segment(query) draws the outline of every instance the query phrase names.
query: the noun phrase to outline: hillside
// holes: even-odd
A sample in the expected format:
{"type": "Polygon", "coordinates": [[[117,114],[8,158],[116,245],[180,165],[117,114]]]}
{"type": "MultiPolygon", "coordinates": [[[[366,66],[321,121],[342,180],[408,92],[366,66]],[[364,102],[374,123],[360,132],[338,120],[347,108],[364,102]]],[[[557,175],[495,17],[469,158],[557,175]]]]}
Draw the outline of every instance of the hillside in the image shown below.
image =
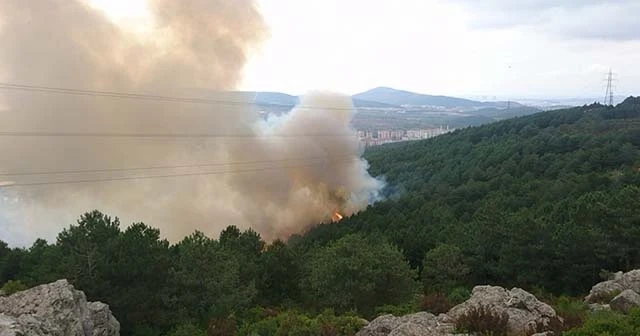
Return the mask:
{"type": "MultiPolygon", "coordinates": [[[[399,109],[403,106],[416,107],[431,107],[460,108],[467,109],[471,108],[478,109],[490,108],[497,109],[520,108],[524,106],[515,102],[483,102],[454,97],[429,95],[383,87],[379,87],[352,96],[354,107],[363,108],[399,109]]],[[[247,91],[242,93],[253,99],[258,105],[279,105],[287,107],[292,107],[299,102],[299,97],[279,92],[259,92],[247,91]]]]}
{"type": "Polygon", "coordinates": [[[425,141],[393,144],[370,149],[366,153],[373,174],[384,176],[388,184],[386,192],[389,199],[339,223],[317,227],[302,238],[305,244],[324,244],[347,234],[357,232],[386,237],[399,246],[414,267],[420,267],[425,253],[444,243],[460,249],[470,269],[468,282],[543,288],[559,293],[579,293],[587,290],[584,286],[597,280],[601,269],[614,270],[640,267],[640,212],[636,209],[640,195],[640,98],[629,98],[615,108],[596,105],[540,113],[459,131],[425,141]]]}
{"type": "Polygon", "coordinates": [[[387,87],[379,87],[354,95],[353,98],[372,101],[395,105],[422,106],[434,106],[451,108],[456,107],[466,107],[466,108],[483,106],[487,104],[477,101],[460,98],[444,96],[428,95],[403,90],[399,90],[387,87]]]}
{"type": "Polygon", "coordinates": [[[482,105],[481,103],[476,101],[459,98],[421,94],[413,92],[395,89],[387,87],[378,87],[352,96],[357,99],[381,102],[384,103],[398,105],[425,106],[461,107],[470,107],[482,105]]]}
{"type": "Polygon", "coordinates": [[[5,294],[64,278],[93,300],[108,302],[125,335],[299,335],[353,335],[365,324],[360,316],[370,320],[385,313],[400,315],[423,310],[439,314],[477,294],[470,289],[485,284],[522,288],[559,305],[562,317],[573,317],[571,328],[583,324],[586,314],[582,298],[574,302],[556,295],[584,296],[600,276],[609,277],[609,272],[640,268],[640,211],[640,98],[630,98],[615,108],[596,105],[540,113],[460,130],[433,139],[374,147],[365,153],[372,173],[386,178],[385,199],[338,223],[318,225],[302,236],[293,236],[287,241],[266,242],[252,228],[242,231],[231,224],[214,239],[196,231],[175,244],[163,239],[159,230],[140,222],[122,228],[118,219],[94,210],[81,215],[78,221],[59,233],[54,243],[38,240],[29,248],[11,248],[0,240],[0,283],[5,294]]]}

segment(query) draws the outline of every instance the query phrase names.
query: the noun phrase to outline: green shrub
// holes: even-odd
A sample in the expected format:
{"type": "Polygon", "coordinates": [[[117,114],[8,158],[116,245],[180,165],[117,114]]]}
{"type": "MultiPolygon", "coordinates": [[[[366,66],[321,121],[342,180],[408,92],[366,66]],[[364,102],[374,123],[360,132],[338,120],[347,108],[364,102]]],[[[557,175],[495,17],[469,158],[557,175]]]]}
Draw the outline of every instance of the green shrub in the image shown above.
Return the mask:
{"type": "Polygon", "coordinates": [[[6,295],[10,295],[15,293],[21,291],[28,289],[28,287],[18,280],[9,280],[3,285],[1,289],[5,294],[6,295]]]}
{"type": "Polygon", "coordinates": [[[601,311],[593,313],[587,317],[585,324],[581,327],[566,332],[562,335],[569,336],[599,336],[603,335],[610,336],[619,336],[640,335],[640,309],[631,310],[627,316],[609,311],[601,311]]]}
{"type": "Polygon", "coordinates": [[[273,336],[277,333],[279,326],[279,320],[275,317],[269,317],[264,319],[257,321],[253,323],[243,325],[238,331],[238,335],[243,336],[251,336],[255,335],[266,336],[273,336]]]}
{"type": "Polygon", "coordinates": [[[319,334],[319,327],[316,322],[318,322],[304,315],[291,312],[289,313],[285,313],[281,315],[280,320],[279,327],[276,333],[276,336],[314,336],[319,334]]]}
{"type": "Polygon", "coordinates": [[[528,290],[531,294],[532,294],[539,300],[550,305],[554,305],[558,299],[554,294],[539,286],[532,286],[532,288],[528,290]]]}
{"type": "Polygon", "coordinates": [[[343,315],[341,316],[336,316],[332,310],[326,310],[316,318],[318,324],[320,329],[319,330],[321,336],[354,336],[364,325],[364,321],[360,318],[356,316],[343,315]]]}
{"type": "Polygon", "coordinates": [[[400,316],[414,313],[420,310],[418,308],[414,300],[414,302],[402,305],[386,305],[375,308],[375,315],[378,316],[387,314],[391,314],[395,316],[400,316]]]}
{"type": "Polygon", "coordinates": [[[562,296],[558,298],[553,306],[558,316],[563,319],[563,330],[567,330],[572,329],[579,327],[583,325],[587,316],[588,308],[581,299],[572,299],[566,296],[562,296]]]}
{"type": "Polygon", "coordinates": [[[507,336],[509,315],[505,312],[499,313],[492,311],[490,306],[480,305],[469,309],[468,312],[460,316],[455,322],[456,329],[462,332],[485,336],[507,336]]]}
{"type": "Polygon", "coordinates": [[[452,305],[456,305],[462,303],[467,300],[471,297],[471,292],[468,288],[464,287],[457,287],[453,289],[452,289],[447,298],[452,305]]]}
{"type": "Polygon", "coordinates": [[[293,311],[289,311],[280,313],[276,316],[269,316],[261,320],[251,323],[245,323],[239,330],[237,334],[241,336],[290,336],[354,336],[364,325],[363,320],[356,316],[343,315],[337,317],[332,310],[327,310],[314,318],[293,311]]]}
{"type": "Polygon", "coordinates": [[[180,325],[175,328],[170,332],[166,335],[169,336],[207,336],[206,331],[191,323],[186,323],[181,325],[180,325]]]}

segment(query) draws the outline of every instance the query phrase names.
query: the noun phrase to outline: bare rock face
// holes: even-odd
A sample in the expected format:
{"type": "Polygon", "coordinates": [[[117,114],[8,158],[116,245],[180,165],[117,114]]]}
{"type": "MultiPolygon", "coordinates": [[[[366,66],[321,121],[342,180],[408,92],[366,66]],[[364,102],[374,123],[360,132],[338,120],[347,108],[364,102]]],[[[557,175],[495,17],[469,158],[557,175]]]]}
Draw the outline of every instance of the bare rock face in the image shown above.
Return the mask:
{"type": "Polygon", "coordinates": [[[589,294],[585,299],[585,303],[601,303],[608,304],[611,299],[618,294],[626,290],[630,290],[640,294],[640,269],[636,270],[633,270],[626,273],[618,272],[614,274],[613,279],[599,283],[593,286],[589,294]]]}
{"type": "Polygon", "coordinates": [[[611,309],[618,312],[627,313],[631,309],[640,307],[640,294],[630,289],[626,289],[619,294],[611,300],[610,305],[611,309]]]}
{"type": "Polygon", "coordinates": [[[514,288],[509,290],[496,286],[477,286],[473,289],[471,298],[463,303],[452,308],[447,314],[454,322],[472,309],[476,309],[481,306],[487,307],[493,312],[497,314],[506,313],[509,317],[507,329],[510,334],[530,334],[533,332],[544,332],[551,329],[551,326],[555,323],[561,323],[561,321],[552,307],[540,301],[533,295],[519,288],[514,288]]]}
{"type": "Polygon", "coordinates": [[[445,336],[453,334],[454,326],[447,319],[445,315],[438,316],[425,312],[413,314],[400,317],[396,317],[392,315],[386,315],[380,316],[372,321],[355,335],[357,336],[445,336]]]}
{"type": "Polygon", "coordinates": [[[111,312],[108,305],[98,302],[87,302],[85,294],[81,291],[77,290],[65,280],[60,280],[53,283],[43,285],[5,297],[0,297],[0,336],[115,336],[119,336],[120,325],[111,312]]]}

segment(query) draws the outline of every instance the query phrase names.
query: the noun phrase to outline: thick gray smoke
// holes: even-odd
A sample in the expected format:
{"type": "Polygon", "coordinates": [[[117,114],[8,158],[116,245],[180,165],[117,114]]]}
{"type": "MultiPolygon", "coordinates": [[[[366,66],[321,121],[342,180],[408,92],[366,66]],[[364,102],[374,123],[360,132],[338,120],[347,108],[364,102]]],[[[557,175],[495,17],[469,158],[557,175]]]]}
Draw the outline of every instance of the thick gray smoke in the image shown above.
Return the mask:
{"type": "Polygon", "coordinates": [[[147,35],[132,34],[112,22],[81,0],[48,0],[26,1],[0,0],[0,82],[101,91],[131,92],[167,96],[207,98],[207,103],[173,102],[160,99],[135,99],[0,89],[0,137],[0,239],[19,245],[40,237],[50,238],[85,210],[98,209],[121,217],[123,222],[142,221],[160,228],[165,236],[175,241],[197,229],[213,235],[228,225],[254,228],[269,240],[303,231],[315,223],[329,221],[335,210],[347,215],[357,212],[375,199],[382,183],[368,175],[354,131],[349,125],[352,109],[350,98],[320,93],[308,95],[295,110],[284,116],[262,120],[247,96],[229,92],[237,87],[248,52],[258,47],[266,35],[265,25],[251,0],[149,0],[152,31],[147,35]],[[20,184],[112,179],[124,178],[119,181],[24,186],[20,184]],[[36,133],[42,136],[7,136],[5,132],[36,133]],[[67,172],[55,174],[23,174],[40,172],[67,172]],[[165,168],[125,170],[121,168],[165,168]]]}

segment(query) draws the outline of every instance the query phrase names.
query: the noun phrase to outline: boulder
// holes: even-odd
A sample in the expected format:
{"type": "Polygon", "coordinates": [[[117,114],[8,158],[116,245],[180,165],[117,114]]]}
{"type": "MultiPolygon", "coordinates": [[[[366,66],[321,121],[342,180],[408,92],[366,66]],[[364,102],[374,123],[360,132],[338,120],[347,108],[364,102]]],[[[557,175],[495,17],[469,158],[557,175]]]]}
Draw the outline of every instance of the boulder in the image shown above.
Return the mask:
{"type": "Polygon", "coordinates": [[[397,317],[392,315],[383,315],[373,320],[356,334],[356,336],[445,336],[453,334],[454,326],[445,319],[449,318],[446,315],[436,316],[430,313],[424,312],[407,315],[401,317],[397,317]]]}
{"type": "Polygon", "coordinates": [[[536,332],[543,332],[555,329],[558,323],[562,323],[560,319],[552,307],[540,301],[533,295],[519,288],[514,288],[509,290],[496,286],[477,286],[473,289],[471,298],[463,303],[452,308],[447,314],[454,322],[471,310],[483,306],[487,308],[492,312],[496,314],[501,314],[505,313],[509,316],[507,328],[510,334],[530,334],[536,332]]]}
{"type": "Polygon", "coordinates": [[[17,335],[28,336],[119,336],[120,325],[111,312],[107,304],[96,302],[87,302],[85,294],[81,291],[77,290],[65,280],[60,280],[53,283],[39,286],[5,297],[0,297],[0,336],[7,336],[17,335]]]}
{"type": "Polygon", "coordinates": [[[615,296],[625,290],[631,290],[637,293],[640,293],[640,269],[634,270],[625,273],[621,272],[618,272],[613,275],[613,279],[601,282],[593,286],[589,294],[585,298],[585,303],[608,303],[615,296]]]}
{"type": "Polygon", "coordinates": [[[473,289],[471,298],[463,303],[454,307],[446,314],[435,315],[424,312],[398,317],[391,315],[384,315],[375,319],[358,332],[355,336],[451,336],[455,335],[462,336],[466,334],[455,334],[455,321],[460,317],[471,310],[481,306],[489,308],[491,312],[498,314],[506,313],[509,317],[507,329],[510,334],[523,335],[552,336],[554,329],[558,329],[561,320],[551,306],[539,301],[535,296],[519,288],[514,288],[510,290],[495,286],[477,286],[473,289]]]}
{"type": "Polygon", "coordinates": [[[618,312],[627,313],[630,309],[640,307],[640,294],[630,289],[626,289],[619,294],[611,300],[610,305],[611,309],[618,312]]]}

